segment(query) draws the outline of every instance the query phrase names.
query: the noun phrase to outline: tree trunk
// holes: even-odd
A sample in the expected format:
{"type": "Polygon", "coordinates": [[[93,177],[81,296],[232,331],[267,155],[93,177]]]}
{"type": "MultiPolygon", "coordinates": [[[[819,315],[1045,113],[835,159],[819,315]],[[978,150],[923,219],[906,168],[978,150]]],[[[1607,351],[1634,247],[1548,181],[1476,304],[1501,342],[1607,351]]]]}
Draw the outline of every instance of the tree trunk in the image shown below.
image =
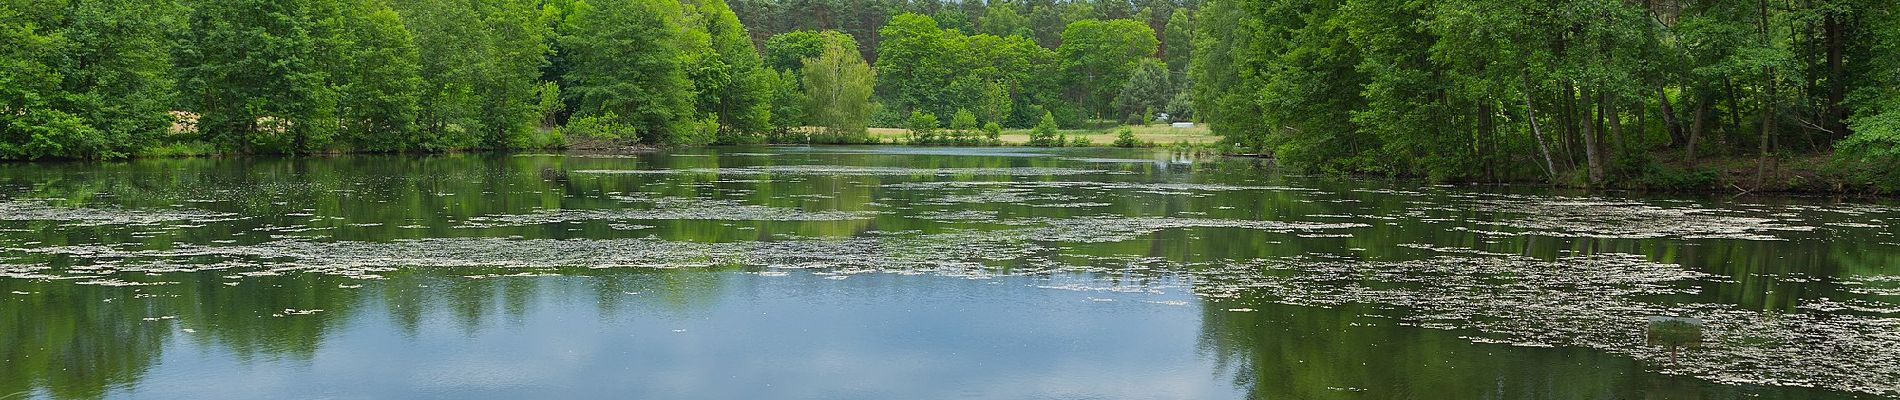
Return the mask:
{"type": "Polygon", "coordinates": [[[1765,181],[1770,148],[1771,136],[1774,123],[1776,86],[1774,80],[1774,70],[1770,68],[1764,68],[1764,94],[1760,114],[1758,163],[1756,187],[1760,188],[1765,181]]]}
{"type": "Polygon", "coordinates": [[[1697,144],[1704,129],[1705,116],[1708,108],[1707,101],[1703,100],[1696,103],[1696,107],[1692,116],[1692,123],[1685,148],[1685,160],[1691,168],[1695,167],[1698,156],[1697,151],[1697,144]]]}
{"type": "Polygon", "coordinates": [[[1524,87],[1523,88],[1523,97],[1527,113],[1527,117],[1533,138],[1537,144],[1543,159],[1547,174],[1547,179],[1555,181],[1555,167],[1548,144],[1544,139],[1538,124],[1533,104],[1530,95],[1530,89],[1527,76],[1523,76],[1524,87]]]}
{"type": "Polygon", "coordinates": [[[1685,140],[1681,126],[1676,118],[1674,109],[1663,86],[1658,85],[1656,90],[1661,110],[1661,116],[1664,121],[1666,130],[1669,134],[1672,143],[1681,143],[1685,140]]]}
{"type": "MultiPolygon", "coordinates": [[[[1603,161],[1599,142],[1596,132],[1596,117],[1585,114],[1579,121],[1581,134],[1586,157],[1588,181],[1592,188],[1600,187],[1604,178],[1603,161]]],[[[1594,114],[1594,107],[1589,103],[1594,100],[1589,88],[1585,88],[1582,97],[1585,104],[1577,109],[1586,114],[1594,114]]]]}
{"type": "Polygon", "coordinates": [[[1623,154],[1629,147],[1629,138],[1624,135],[1624,131],[1620,117],[1620,111],[1616,106],[1616,100],[1606,92],[1603,96],[1603,113],[1605,114],[1607,131],[1612,145],[1610,149],[1615,151],[1611,154],[1605,154],[1606,158],[1615,158],[1614,156],[1623,154]]]}
{"type": "Polygon", "coordinates": [[[1495,147],[1492,105],[1489,101],[1480,103],[1478,107],[1477,137],[1481,144],[1475,150],[1479,151],[1479,156],[1482,161],[1485,181],[1495,181],[1494,159],[1497,155],[1494,148],[1495,147]]]}
{"type": "Polygon", "coordinates": [[[1826,110],[1823,120],[1823,127],[1834,132],[1832,139],[1841,137],[1847,131],[1843,123],[1847,116],[1846,109],[1843,105],[1845,95],[1846,79],[1843,60],[1844,46],[1844,28],[1839,11],[1831,11],[1824,14],[1824,31],[1828,71],[1828,86],[1826,110]]]}
{"type": "MultiPolygon", "coordinates": [[[[1758,167],[1756,177],[1756,188],[1760,188],[1765,180],[1767,164],[1770,147],[1770,136],[1774,120],[1776,83],[1775,78],[1775,70],[1771,67],[1762,67],[1764,88],[1759,129],[1760,134],[1759,140],[1758,167]]],[[[1760,32],[1762,43],[1769,43],[1769,21],[1767,0],[1758,0],[1758,7],[1760,14],[1760,32]]]]}
{"type": "Polygon", "coordinates": [[[1727,100],[1731,123],[1731,129],[1726,133],[1732,137],[1744,134],[1742,119],[1739,106],[1738,97],[1732,79],[1725,77],[1724,84],[1727,94],[1727,100]]]}
{"type": "Polygon", "coordinates": [[[1560,154],[1564,156],[1566,170],[1576,170],[1578,166],[1575,160],[1575,154],[1579,145],[1577,145],[1581,118],[1579,114],[1580,109],[1577,104],[1577,89],[1573,82],[1566,81],[1564,85],[1562,119],[1559,126],[1563,128],[1560,139],[1561,148],[1560,154]]]}

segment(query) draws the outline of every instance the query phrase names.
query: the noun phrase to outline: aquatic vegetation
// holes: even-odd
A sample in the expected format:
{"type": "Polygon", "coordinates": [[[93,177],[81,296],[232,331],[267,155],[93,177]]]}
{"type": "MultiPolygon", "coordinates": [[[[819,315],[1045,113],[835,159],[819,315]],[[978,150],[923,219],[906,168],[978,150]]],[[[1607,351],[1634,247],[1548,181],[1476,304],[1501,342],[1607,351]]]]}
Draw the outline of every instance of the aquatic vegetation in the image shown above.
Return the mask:
{"type": "MultiPolygon", "coordinates": [[[[1490,234],[1639,239],[1660,238],[1764,240],[1786,240],[1781,234],[1814,231],[1816,226],[1798,224],[1798,220],[1752,216],[1738,211],[1682,206],[1663,206],[1641,202],[1603,199],[1498,195],[1481,197],[1473,196],[1462,198],[1458,207],[1429,207],[1423,208],[1444,211],[1484,213],[1466,220],[1469,224],[1513,229],[1509,231],[1485,231],[1490,234]]],[[[1461,227],[1453,229],[1472,230],[1461,227]]]]}
{"type": "MultiPolygon", "coordinates": [[[[1583,348],[1642,361],[1650,370],[1726,383],[1811,387],[1880,395],[1900,395],[1900,300],[1900,281],[1878,256],[1844,271],[1759,264],[1785,245],[1860,246],[1825,242],[1832,237],[1880,238],[1900,210],[1883,206],[1822,204],[1770,205],[1485,193],[1445,187],[1387,189],[1285,184],[1252,176],[1211,175],[1132,159],[1057,159],[1039,154],[999,152],[1010,160],[942,168],[830,165],[704,167],[724,160],[642,153],[639,170],[577,169],[561,180],[541,179],[542,164],[517,166],[512,173],[448,171],[442,180],[347,177],[328,185],[304,184],[290,194],[248,196],[196,187],[151,197],[176,199],[171,207],[129,208],[109,196],[81,202],[31,199],[0,200],[0,281],[130,292],[135,297],[162,290],[265,290],[277,278],[324,277],[323,289],[370,293],[407,275],[426,275],[457,282],[516,282],[578,274],[699,268],[766,279],[806,277],[845,286],[876,284],[873,274],[978,280],[1058,291],[1091,308],[1203,306],[1219,315],[1258,316],[1285,305],[1317,310],[1356,310],[1353,316],[1414,329],[1446,330],[1473,344],[1583,348]],[[1656,316],[1694,318],[1698,340],[1657,334],[1656,316]],[[1754,269],[1731,273],[1720,266],[1746,262],[1754,269]],[[1752,294],[1772,289],[1784,293],[1764,301],[1752,294]],[[381,214],[382,206],[410,212],[381,214]]],[[[349,314],[342,306],[282,305],[257,310],[257,316],[315,321],[349,314]]],[[[824,154],[788,149],[772,160],[736,153],[742,164],[824,154]]],[[[169,322],[175,310],[157,309],[140,317],[169,322]]],[[[626,161],[565,157],[590,167],[626,161]]],[[[11,295],[25,297],[41,290],[25,286],[11,295]]],[[[510,162],[547,161],[548,157],[512,157],[510,162]]],[[[613,289],[607,294],[633,296],[642,291],[613,289]]]]}
{"type": "Polygon", "coordinates": [[[91,207],[63,207],[52,205],[53,199],[11,199],[0,201],[0,221],[46,221],[69,227],[118,226],[130,226],[193,222],[197,223],[230,221],[237,217],[233,214],[188,210],[155,210],[91,207]]]}

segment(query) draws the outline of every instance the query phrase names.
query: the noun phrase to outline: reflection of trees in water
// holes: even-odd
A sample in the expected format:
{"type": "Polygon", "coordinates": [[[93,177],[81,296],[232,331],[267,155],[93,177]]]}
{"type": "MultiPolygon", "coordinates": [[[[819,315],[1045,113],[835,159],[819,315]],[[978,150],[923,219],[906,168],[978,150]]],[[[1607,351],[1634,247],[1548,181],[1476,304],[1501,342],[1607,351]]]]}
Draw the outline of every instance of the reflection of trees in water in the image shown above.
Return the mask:
{"type": "Polygon", "coordinates": [[[384,280],[366,281],[333,275],[303,273],[228,279],[213,273],[180,273],[155,276],[151,280],[177,283],[145,286],[76,285],[69,281],[0,280],[0,361],[0,395],[42,390],[56,398],[99,398],[111,389],[135,386],[158,361],[169,343],[176,339],[232,358],[243,364],[289,360],[308,361],[321,349],[327,336],[371,316],[382,316],[413,340],[427,319],[447,320],[471,336],[499,323],[520,327],[535,303],[560,302],[591,292],[599,319],[618,319],[630,313],[687,313],[708,308],[720,297],[729,274],[709,273],[705,269],[535,270],[496,268],[460,268],[452,270],[402,269],[385,274],[384,280]],[[553,273],[559,277],[507,275],[553,273]]]}
{"type": "MultiPolygon", "coordinates": [[[[1126,190],[1109,191],[1058,185],[1075,177],[819,175],[575,174],[564,180],[544,180],[543,170],[697,168],[842,163],[834,156],[816,154],[757,157],[696,150],[705,156],[673,157],[645,154],[624,158],[540,157],[468,154],[425,157],[345,157],[330,159],[180,159],[101,164],[26,164],[0,169],[0,196],[60,198],[59,205],[165,209],[177,206],[249,217],[186,229],[116,226],[71,227],[52,222],[17,222],[7,226],[29,232],[0,232],[0,247],[121,244],[150,249],[227,240],[253,245],[279,235],[373,242],[436,237],[615,238],[654,236],[674,241],[727,242],[863,235],[870,231],[936,233],[959,229],[1009,229],[976,223],[948,223],[905,216],[930,211],[978,211],[1003,218],[1194,215],[1207,218],[1339,222],[1318,216],[1401,216],[1431,197],[1334,190],[1324,192],[1240,190],[1165,194],[1126,190]],[[452,228],[471,218],[542,210],[643,207],[613,198],[616,193],[721,200],[804,210],[904,211],[845,221],[636,221],[650,229],[619,230],[600,220],[481,228],[452,228]],[[892,188],[886,185],[917,181],[1050,183],[1033,191],[1110,203],[1102,207],[1058,208],[1011,202],[923,205],[933,199],[1010,187],[981,185],[925,190],[892,188]],[[264,227],[297,227],[295,232],[257,230],[264,227]]],[[[691,270],[558,270],[564,278],[464,277],[521,273],[519,269],[458,268],[451,270],[398,269],[376,283],[310,273],[225,279],[244,270],[114,277],[179,283],[159,286],[104,287],[61,281],[0,280],[0,361],[0,395],[39,388],[59,397],[97,397],[110,388],[136,383],[170,340],[181,339],[249,362],[308,358],[344,323],[380,314],[413,338],[428,320],[447,319],[470,335],[498,322],[520,325],[536,302],[590,299],[602,318],[655,309],[688,312],[713,307],[729,275],[691,270]],[[279,317],[287,309],[324,311],[279,317]]],[[[1738,390],[1646,374],[1627,361],[1573,349],[1524,349],[1472,344],[1452,332],[1393,325],[1391,320],[1351,317],[1390,311],[1353,306],[1331,309],[1209,303],[1203,311],[1202,349],[1258,398],[1327,398],[1401,395],[1419,398],[1724,398],[1738,390]],[[1225,312],[1245,306],[1258,312],[1225,312]]],[[[1133,241],[1063,245],[1058,260],[1105,267],[1090,277],[1117,285],[1148,285],[1177,271],[1114,272],[1116,266],[1138,256],[1184,262],[1333,253],[1383,261],[1421,259],[1433,253],[1405,245],[1426,244],[1552,259],[1567,255],[1626,252],[1723,276],[1734,283],[1704,283],[1704,291],[1654,301],[1716,302],[1763,310],[1794,310],[1805,298],[1868,298],[1842,291],[1826,280],[1852,274],[1892,274],[1900,253],[1869,232],[1840,233],[1828,241],[1658,240],[1498,236],[1448,229],[1463,222],[1367,222],[1347,238],[1310,238],[1240,229],[1169,229],[1133,241]]],[[[1049,157],[969,157],[908,154],[856,156],[851,165],[900,165],[914,169],[1071,166],[1049,157]]],[[[1256,170],[1196,163],[1195,182],[1259,184],[1256,170]]],[[[1146,182],[1171,178],[1152,164],[1102,165],[1129,173],[1098,178],[1107,181],[1146,182]]],[[[64,256],[0,254],[8,262],[73,267],[64,256]]],[[[1457,221],[1494,221],[1498,217],[1477,211],[1438,210],[1429,215],[1457,221]]],[[[1014,261],[989,265],[1008,271],[1014,261]]]]}
{"type": "Polygon", "coordinates": [[[1731,399],[1756,397],[1843,398],[1847,396],[1778,388],[1755,388],[1721,385],[1690,378],[1648,373],[1640,363],[1586,349],[1566,348],[1526,348],[1497,345],[1474,345],[1459,332],[1397,325],[1394,320],[1357,316],[1394,312],[1357,305],[1333,309],[1207,301],[1202,309],[1202,328],[1198,348],[1253,399],[1352,399],[1375,398],[1457,399],[1731,399]],[[1255,308],[1251,312],[1228,311],[1235,308],[1255,308]]]}

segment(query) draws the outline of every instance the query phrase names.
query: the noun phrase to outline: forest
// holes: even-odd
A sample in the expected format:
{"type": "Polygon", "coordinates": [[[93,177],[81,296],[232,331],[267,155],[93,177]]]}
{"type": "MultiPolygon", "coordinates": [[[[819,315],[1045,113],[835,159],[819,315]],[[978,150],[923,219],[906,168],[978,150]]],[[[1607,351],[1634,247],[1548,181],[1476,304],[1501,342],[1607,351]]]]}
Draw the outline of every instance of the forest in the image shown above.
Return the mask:
{"type": "Polygon", "coordinates": [[[998,130],[1033,128],[1030,145],[1065,145],[1054,131],[1149,123],[1162,114],[1206,124],[1222,138],[1221,152],[1267,156],[1294,170],[1479,182],[1538,181],[1582,186],[1702,187],[1722,182],[1741,190],[1809,185],[1900,188],[1900,7],[1881,0],[1027,0],[1014,1],[806,0],[67,0],[0,0],[0,159],[103,159],[167,155],[422,152],[557,148],[596,143],[678,146],[767,143],[868,143],[868,127],[908,128],[910,144],[995,144],[998,130]]]}

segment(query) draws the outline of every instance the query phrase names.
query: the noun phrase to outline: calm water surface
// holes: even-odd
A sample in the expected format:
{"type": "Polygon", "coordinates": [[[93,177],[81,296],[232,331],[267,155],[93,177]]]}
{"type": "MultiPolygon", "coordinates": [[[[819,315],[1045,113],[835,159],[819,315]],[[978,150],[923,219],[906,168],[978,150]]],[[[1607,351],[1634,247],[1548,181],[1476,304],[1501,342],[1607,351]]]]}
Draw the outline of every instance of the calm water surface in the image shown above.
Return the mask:
{"type": "Polygon", "coordinates": [[[1900,209],[1886,203],[1808,198],[1640,197],[1284,176],[1251,159],[1192,159],[1151,150],[926,149],[890,147],[754,147],[623,155],[477,155],[138,161],[122,164],[0,164],[0,398],[701,398],[1310,399],[1415,398],[1578,399],[1881,398],[1900,395],[1900,209]],[[1697,318],[1700,343],[1650,335],[1652,317],[1697,318]]]}

